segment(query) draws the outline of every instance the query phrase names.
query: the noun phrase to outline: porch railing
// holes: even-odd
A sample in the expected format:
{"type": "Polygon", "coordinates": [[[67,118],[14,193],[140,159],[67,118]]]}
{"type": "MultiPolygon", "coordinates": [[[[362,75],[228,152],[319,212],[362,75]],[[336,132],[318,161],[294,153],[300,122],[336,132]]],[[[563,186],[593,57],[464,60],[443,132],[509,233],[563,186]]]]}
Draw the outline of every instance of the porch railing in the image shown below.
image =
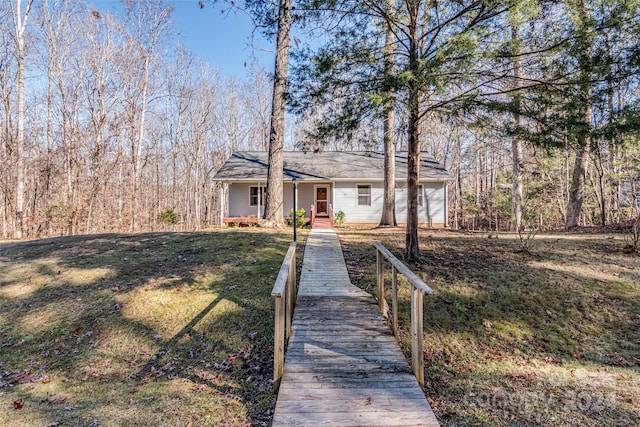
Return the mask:
{"type": "Polygon", "coordinates": [[[377,298],[381,312],[386,316],[385,286],[384,279],[384,262],[385,258],[391,264],[392,280],[391,296],[392,300],[391,310],[392,314],[392,327],[394,335],[398,338],[398,308],[397,285],[397,271],[406,277],[411,286],[411,361],[414,374],[421,388],[424,389],[424,365],[423,342],[423,295],[433,295],[433,290],[428,286],[416,275],[379,242],[375,242],[377,266],[377,298]]]}
{"type": "Polygon", "coordinates": [[[286,254],[275,283],[271,295],[275,301],[274,344],[274,391],[278,390],[283,373],[284,367],[284,356],[288,340],[291,335],[291,331],[292,319],[295,306],[297,292],[296,275],[296,243],[292,242],[286,254]]]}

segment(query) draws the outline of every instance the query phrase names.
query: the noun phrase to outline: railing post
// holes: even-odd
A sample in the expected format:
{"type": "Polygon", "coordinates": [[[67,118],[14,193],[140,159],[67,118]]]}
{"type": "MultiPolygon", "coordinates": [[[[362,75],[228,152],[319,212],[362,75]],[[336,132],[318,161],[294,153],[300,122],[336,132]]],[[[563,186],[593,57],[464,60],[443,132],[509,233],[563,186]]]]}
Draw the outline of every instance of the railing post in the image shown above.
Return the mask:
{"type": "Polygon", "coordinates": [[[287,341],[292,332],[292,319],[295,306],[295,300],[297,292],[296,279],[296,242],[290,243],[290,245],[273,288],[271,295],[275,300],[274,341],[274,372],[273,376],[274,386],[274,392],[278,391],[281,380],[284,370],[284,354],[287,341]]]}
{"type": "Polygon", "coordinates": [[[291,263],[289,267],[289,272],[287,280],[287,285],[285,290],[287,302],[286,307],[286,331],[285,335],[287,339],[291,336],[292,320],[295,302],[295,276],[296,274],[294,265],[295,261],[295,252],[291,263]]]}
{"type": "Polygon", "coordinates": [[[411,296],[411,337],[412,359],[412,363],[414,374],[416,377],[421,388],[424,390],[424,366],[423,343],[423,296],[422,292],[412,285],[411,296]]]}
{"type": "Polygon", "coordinates": [[[383,256],[380,251],[376,249],[377,281],[377,297],[380,311],[385,316],[384,306],[385,302],[384,297],[384,260],[383,256]]]}
{"type": "Polygon", "coordinates": [[[423,299],[424,295],[433,295],[433,290],[426,285],[417,275],[410,270],[379,242],[375,242],[374,247],[376,248],[377,284],[377,290],[380,308],[384,316],[385,314],[383,263],[384,257],[388,260],[392,267],[392,327],[394,333],[397,337],[398,329],[397,273],[404,275],[411,287],[411,360],[414,374],[421,388],[424,390],[424,365],[423,342],[424,335],[423,330],[423,299]]]}
{"type": "Polygon", "coordinates": [[[297,296],[298,292],[297,283],[297,268],[296,257],[296,253],[295,251],[291,261],[292,279],[292,285],[293,289],[292,296],[293,294],[293,299],[291,302],[291,306],[292,304],[294,311],[297,301],[297,296]]]}
{"type": "Polygon", "coordinates": [[[397,272],[396,268],[392,264],[392,327],[394,336],[398,337],[398,307],[397,286],[397,272]]]}
{"type": "Polygon", "coordinates": [[[287,297],[275,297],[275,310],[274,343],[274,393],[278,390],[283,373],[284,365],[285,325],[285,309],[284,305],[286,302],[282,300],[287,297]]]}

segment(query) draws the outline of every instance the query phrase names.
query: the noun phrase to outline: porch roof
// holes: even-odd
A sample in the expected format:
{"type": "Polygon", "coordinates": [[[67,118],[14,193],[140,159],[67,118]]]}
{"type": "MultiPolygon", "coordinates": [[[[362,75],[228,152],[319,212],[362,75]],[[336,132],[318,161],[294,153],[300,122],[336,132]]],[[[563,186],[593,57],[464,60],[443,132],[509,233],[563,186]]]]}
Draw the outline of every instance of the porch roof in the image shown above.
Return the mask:
{"type": "MultiPolygon", "coordinates": [[[[299,181],[383,181],[384,159],[384,154],[376,152],[348,152],[344,151],[310,152],[288,151],[283,153],[284,167],[284,181],[291,181],[294,177],[299,181]]],[[[267,180],[268,153],[260,151],[239,151],[233,153],[212,179],[219,181],[263,181],[267,180]]],[[[422,154],[420,160],[420,169],[419,176],[421,182],[453,180],[453,176],[439,163],[434,159],[422,154]]],[[[407,174],[407,152],[398,152],[396,156],[396,180],[405,182],[407,174]]]]}

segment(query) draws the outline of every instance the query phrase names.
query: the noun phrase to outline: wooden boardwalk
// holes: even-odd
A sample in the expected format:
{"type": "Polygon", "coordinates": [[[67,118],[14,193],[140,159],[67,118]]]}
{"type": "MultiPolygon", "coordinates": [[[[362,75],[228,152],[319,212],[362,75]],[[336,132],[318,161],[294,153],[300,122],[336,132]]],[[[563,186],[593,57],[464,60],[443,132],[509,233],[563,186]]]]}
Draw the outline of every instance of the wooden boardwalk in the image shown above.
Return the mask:
{"type": "Polygon", "coordinates": [[[331,229],[313,229],[307,240],[293,325],[272,426],[439,426],[433,413],[386,321],[379,313],[377,304],[371,295],[351,284],[348,275],[337,236],[331,229]]]}

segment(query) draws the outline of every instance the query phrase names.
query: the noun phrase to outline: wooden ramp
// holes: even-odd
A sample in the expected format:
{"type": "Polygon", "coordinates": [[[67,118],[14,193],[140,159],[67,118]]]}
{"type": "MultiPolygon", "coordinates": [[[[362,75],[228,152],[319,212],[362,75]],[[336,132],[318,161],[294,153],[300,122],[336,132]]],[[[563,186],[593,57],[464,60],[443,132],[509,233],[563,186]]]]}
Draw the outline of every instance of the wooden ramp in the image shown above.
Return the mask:
{"type": "Polygon", "coordinates": [[[439,426],[431,409],[393,335],[385,320],[379,313],[377,304],[371,295],[351,284],[348,275],[337,236],[331,229],[313,229],[307,240],[293,325],[272,426],[439,426]]]}

